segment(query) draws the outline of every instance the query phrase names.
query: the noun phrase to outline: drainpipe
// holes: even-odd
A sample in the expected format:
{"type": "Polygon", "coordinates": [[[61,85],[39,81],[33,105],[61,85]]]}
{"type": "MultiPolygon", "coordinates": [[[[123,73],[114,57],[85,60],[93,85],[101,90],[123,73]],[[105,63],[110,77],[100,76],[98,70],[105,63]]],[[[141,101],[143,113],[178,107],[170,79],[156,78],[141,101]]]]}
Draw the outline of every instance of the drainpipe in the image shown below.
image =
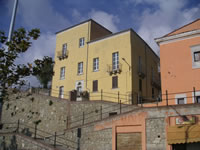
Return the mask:
{"type": "Polygon", "coordinates": [[[87,43],[87,50],[86,63],[86,89],[88,89],[87,87],[87,83],[88,69],[88,58],[89,48],[88,41],[89,43],[89,38],[90,34],[89,36],[90,32],[89,33],[90,24],[89,23],[92,21],[88,22],[88,35],[87,40],[88,40],[87,43]]]}

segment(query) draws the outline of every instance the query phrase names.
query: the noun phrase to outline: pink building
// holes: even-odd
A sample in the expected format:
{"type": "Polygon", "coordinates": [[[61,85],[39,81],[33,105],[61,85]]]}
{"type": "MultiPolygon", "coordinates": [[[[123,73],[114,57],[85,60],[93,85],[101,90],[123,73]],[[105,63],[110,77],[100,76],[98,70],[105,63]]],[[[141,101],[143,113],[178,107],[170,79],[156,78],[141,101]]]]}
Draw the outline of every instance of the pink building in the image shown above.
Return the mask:
{"type": "Polygon", "coordinates": [[[200,19],[198,19],[193,22],[186,25],[162,37],[155,39],[155,40],[160,47],[160,61],[161,77],[162,95],[163,103],[167,103],[165,100],[167,99],[169,104],[181,104],[196,103],[200,103],[200,19]]]}

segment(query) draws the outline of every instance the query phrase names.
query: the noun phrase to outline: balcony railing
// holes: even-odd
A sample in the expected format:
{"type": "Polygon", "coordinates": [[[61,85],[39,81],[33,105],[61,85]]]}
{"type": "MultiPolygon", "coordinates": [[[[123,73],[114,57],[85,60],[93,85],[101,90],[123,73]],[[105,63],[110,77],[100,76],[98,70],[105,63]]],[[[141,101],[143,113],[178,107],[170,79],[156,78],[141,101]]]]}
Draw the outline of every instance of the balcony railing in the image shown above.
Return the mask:
{"type": "Polygon", "coordinates": [[[142,65],[138,65],[138,76],[142,78],[145,78],[145,67],[142,65]]]}
{"type": "Polygon", "coordinates": [[[107,65],[107,71],[110,75],[120,73],[122,72],[122,65],[123,64],[119,63],[116,65],[112,65],[114,64],[107,65]]]}
{"type": "Polygon", "coordinates": [[[57,52],[57,56],[59,60],[61,60],[67,58],[69,54],[69,51],[67,49],[66,53],[64,53],[61,51],[57,52]]]}

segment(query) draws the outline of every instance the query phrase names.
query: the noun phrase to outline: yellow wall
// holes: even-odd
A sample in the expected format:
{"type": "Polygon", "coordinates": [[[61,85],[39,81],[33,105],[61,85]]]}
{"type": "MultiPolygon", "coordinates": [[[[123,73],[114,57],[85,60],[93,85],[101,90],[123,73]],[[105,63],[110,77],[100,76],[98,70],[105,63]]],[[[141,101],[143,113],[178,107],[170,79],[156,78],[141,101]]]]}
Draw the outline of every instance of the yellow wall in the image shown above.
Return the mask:
{"type": "MultiPolygon", "coordinates": [[[[133,80],[132,85],[133,89],[133,93],[138,93],[143,97],[146,99],[152,99],[152,90],[153,86],[151,84],[152,74],[152,70],[151,68],[153,67],[155,77],[159,83],[159,81],[160,81],[158,72],[158,68],[159,60],[158,56],[154,54],[154,53],[146,43],[134,32],[132,32],[131,35],[132,54],[132,67],[133,71],[132,72],[133,80]],[[139,56],[141,56],[142,66],[142,71],[144,72],[145,76],[142,80],[142,93],[139,92],[139,79],[140,77],[138,76],[139,56]]],[[[160,89],[154,88],[155,98],[159,93],[160,89]]]]}
{"type": "MultiPolygon", "coordinates": [[[[93,42],[89,44],[89,48],[88,79],[88,88],[91,92],[92,90],[92,84],[93,80],[98,80],[98,87],[99,93],[101,89],[106,92],[111,93],[116,93],[114,94],[104,94],[104,99],[107,100],[113,100],[109,97],[116,97],[119,90],[121,94],[127,94],[132,91],[131,90],[131,74],[130,74],[128,65],[123,61],[122,62],[122,58],[125,58],[128,63],[131,64],[131,57],[130,52],[131,54],[130,39],[130,32],[128,31],[124,33],[123,33],[93,42]],[[112,53],[113,53],[118,51],[119,55],[119,61],[122,65],[122,72],[120,73],[115,74],[111,75],[107,72],[107,66],[112,64],[112,53]],[[99,71],[97,72],[93,72],[93,58],[95,58],[98,57],[99,59],[99,71]],[[118,88],[112,89],[112,76],[114,76],[117,75],[118,77],[118,88]]],[[[125,102],[126,98],[125,96],[121,97],[121,100],[125,102]]],[[[116,101],[116,99],[113,99],[114,100],[116,101]]],[[[98,97],[97,100],[99,100],[98,97]]]]}
{"type": "MultiPolygon", "coordinates": [[[[89,28],[90,22],[87,22],[80,25],[70,29],[62,32],[56,35],[56,44],[55,63],[54,70],[55,74],[53,78],[52,87],[52,96],[58,96],[59,92],[59,88],[60,86],[64,86],[64,91],[66,91],[65,95],[67,92],[73,89],[75,89],[75,82],[78,80],[85,80],[86,68],[87,49],[87,45],[86,42],[89,41],[89,28]],[[60,61],[57,57],[57,53],[58,51],[62,51],[62,45],[67,42],[67,50],[69,51],[68,58],[61,60],[60,61]],[[81,75],[77,75],[77,70],[78,62],[83,62],[83,74],[81,75]],[[65,74],[65,78],[66,79],[60,80],[60,68],[62,67],[66,67],[65,74]],[[85,44],[84,46],[79,48],[79,38],[81,38],[82,37],[86,38],[85,39],[85,44]]],[[[63,97],[66,98],[66,96],[63,97]]]]}
{"type": "MultiPolygon", "coordinates": [[[[82,23],[67,30],[61,32],[57,34],[56,39],[56,46],[55,63],[54,70],[55,74],[53,78],[52,85],[52,96],[59,96],[59,87],[64,86],[65,95],[64,98],[69,98],[68,92],[75,89],[75,83],[80,80],[84,80],[84,86],[83,90],[86,90],[90,92],[90,100],[100,100],[101,96],[101,90],[103,90],[103,100],[115,101],[116,103],[118,100],[118,93],[120,93],[119,99],[123,102],[130,100],[130,98],[132,91],[137,94],[139,90],[138,63],[138,56],[142,56],[143,66],[148,65],[145,69],[146,76],[143,80],[143,91],[142,95],[146,97],[151,97],[151,68],[153,65],[155,72],[155,76],[157,69],[157,63],[159,62],[159,58],[152,52],[143,40],[139,37],[131,30],[124,31],[116,34],[113,34],[98,24],[90,20],[90,21],[82,23]],[[112,65],[112,53],[117,52],[119,53],[119,61],[122,65],[122,72],[110,75],[107,71],[108,71],[108,65],[112,65]],[[67,49],[69,52],[68,57],[60,61],[57,57],[57,52],[62,50],[62,45],[67,43],[67,49]],[[93,73],[93,59],[99,57],[99,71],[93,73]],[[112,76],[118,76],[118,88],[112,89],[112,76]],[[83,62],[83,75],[77,75],[78,62],[83,62]],[[98,92],[92,92],[93,84],[93,80],[98,80],[98,92]],[[65,79],[60,80],[60,68],[65,66],[65,79]],[[79,48],[79,38],[85,37],[85,43],[84,47],[79,48]],[[103,36],[106,38],[97,39],[103,36]],[[129,64],[132,67],[129,70],[129,64]],[[125,58],[126,62],[121,59],[125,58]]],[[[155,88],[155,96],[157,92],[158,93],[155,88]]],[[[135,101],[138,99],[134,99],[135,101]]]]}

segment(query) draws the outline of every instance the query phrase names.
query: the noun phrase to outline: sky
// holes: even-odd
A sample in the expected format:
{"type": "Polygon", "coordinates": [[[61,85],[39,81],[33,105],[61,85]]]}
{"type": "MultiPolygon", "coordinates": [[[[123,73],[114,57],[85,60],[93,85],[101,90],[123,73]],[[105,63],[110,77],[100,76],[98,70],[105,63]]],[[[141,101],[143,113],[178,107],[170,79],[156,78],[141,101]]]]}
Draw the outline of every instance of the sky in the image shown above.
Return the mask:
{"type": "MultiPolygon", "coordinates": [[[[131,28],[139,34],[159,56],[159,48],[155,42],[154,39],[162,36],[174,30],[199,18],[200,18],[200,0],[19,0],[15,25],[15,29],[22,27],[26,29],[39,28],[41,32],[41,36],[38,40],[33,42],[32,47],[24,54],[19,57],[18,62],[21,63],[31,62],[36,59],[42,59],[44,55],[54,57],[56,38],[55,32],[79,23],[88,19],[93,19],[114,33],[131,28]]],[[[14,2],[14,0],[0,0],[0,30],[4,31],[8,34],[14,2]]],[[[36,85],[36,80],[31,77],[31,83],[36,85]]]]}

